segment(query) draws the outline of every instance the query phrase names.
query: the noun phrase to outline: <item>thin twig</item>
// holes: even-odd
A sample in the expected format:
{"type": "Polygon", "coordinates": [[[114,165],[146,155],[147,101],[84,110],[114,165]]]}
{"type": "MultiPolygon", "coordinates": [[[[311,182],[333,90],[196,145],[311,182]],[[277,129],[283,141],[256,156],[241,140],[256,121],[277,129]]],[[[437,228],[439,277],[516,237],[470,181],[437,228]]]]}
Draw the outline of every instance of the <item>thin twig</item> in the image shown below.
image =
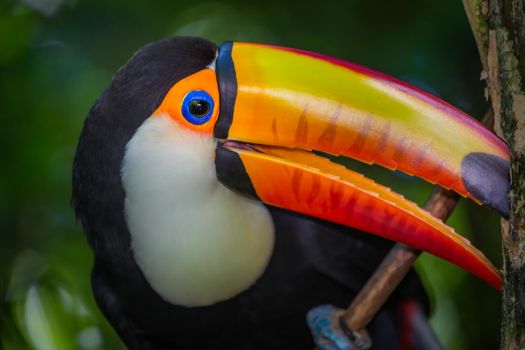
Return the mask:
{"type": "MultiPolygon", "coordinates": [[[[402,243],[397,243],[390,251],[345,312],[344,319],[348,328],[353,331],[359,332],[365,328],[384,304],[406,275],[421,252],[402,243]]],[[[441,220],[446,221],[455,208],[460,196],[451,191],[438,187],[436,187],[428,199],[424,207],[428,211],[433,215],[441,220]]],[[[493,123],[493,114],[491,110],[485,114],[482,121],[485,126],[491,127],[493,123]]]]}
{"type": "MultiPolygon", "coordinates": [[[[347,310],[344,317],[347,325],[350,329],[358,331],[364,328],[372,319],[406,275],[419,255],[420,251],[411,247],[401,243],[397,243],[390,251],[372,276],[361,290],[347,310]]],[[[460,197],[454,192],[436,187],[426,203],[425,209],[429,211],[435,216],[445,221],[453,211],[460,197]]]]}

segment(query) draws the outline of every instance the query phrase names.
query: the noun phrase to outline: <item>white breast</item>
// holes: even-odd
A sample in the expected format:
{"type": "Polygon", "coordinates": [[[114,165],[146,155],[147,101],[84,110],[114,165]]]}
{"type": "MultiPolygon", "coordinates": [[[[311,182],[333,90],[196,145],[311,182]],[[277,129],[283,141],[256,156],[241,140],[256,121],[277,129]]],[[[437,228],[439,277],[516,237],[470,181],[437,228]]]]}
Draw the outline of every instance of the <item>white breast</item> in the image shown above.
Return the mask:
{"type": "Polygon", "coordinates": [[[274,240],[274,229],[272,220],[267,209],[261,204],[230,191],[217,180],[215,169],[215,139],[185,129],[167,117],[153,116],[146,120],[127,144],[122,170],[122,180],[126,195],[125,206],[127,224],[131,235],[132,248],[136,262],[153,289],[165,300],[174,304],[188,306],[204,306],[233,297],[251,286],[262,273],[266,267],[272,252],[274,240]]]}

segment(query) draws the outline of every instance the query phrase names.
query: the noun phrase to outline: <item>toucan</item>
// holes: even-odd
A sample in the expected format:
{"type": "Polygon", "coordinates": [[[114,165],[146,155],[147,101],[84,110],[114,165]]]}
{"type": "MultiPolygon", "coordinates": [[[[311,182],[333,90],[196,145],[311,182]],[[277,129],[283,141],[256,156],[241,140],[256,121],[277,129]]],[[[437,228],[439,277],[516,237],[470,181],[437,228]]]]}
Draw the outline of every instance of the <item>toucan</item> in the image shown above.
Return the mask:
{"type": "MultiPolygon", "coordinates": [[[[485,256],[451,228],[399,194],[335,162],[331,156],[339,156],[404,172],[451,190],[499,212],[503,216],[508,216],[509,154],[505,144],[473,118],[446,103],[410,85],[373,70],[335,58],[291,48],[243,42],[226,42],[220,45],[196,37],[174,37],[145,45],[122,67],[88,113],[80,136],[73,167],[73,205],[95,256],[91,284],[97,304],[129,349],[312,349],[314,344],[304,317],[311,308],[324,304],[346,307],[396,240],[448,260],[476,275],[498,289],[501,285],[500,273],[485,256]]],[[[428,309],[428,298],[416,273],[412,270],[369,327],[375,349],[397,349],[402,331],[396,310],[409,299],[428,309]]]]}

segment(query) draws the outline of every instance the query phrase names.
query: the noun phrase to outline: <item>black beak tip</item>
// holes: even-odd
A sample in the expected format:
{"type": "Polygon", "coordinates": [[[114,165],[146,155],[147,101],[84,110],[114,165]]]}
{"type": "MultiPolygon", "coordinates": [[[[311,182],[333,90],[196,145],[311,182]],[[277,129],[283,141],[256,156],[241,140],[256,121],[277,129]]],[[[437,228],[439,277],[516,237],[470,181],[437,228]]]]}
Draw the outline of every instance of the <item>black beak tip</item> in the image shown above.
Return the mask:
{"type": "Polygon", "coordinates": [[[510,184],[510,180],[509,169],[510,165],[508,160],[502,158],[494,155],[483,153],[469,153],[462,161],[461,165],[462,179],[466,189],[475,197],[491,208],[495,210],[505,218],[509,218],[509,204],[507,194],[510,184]]]}

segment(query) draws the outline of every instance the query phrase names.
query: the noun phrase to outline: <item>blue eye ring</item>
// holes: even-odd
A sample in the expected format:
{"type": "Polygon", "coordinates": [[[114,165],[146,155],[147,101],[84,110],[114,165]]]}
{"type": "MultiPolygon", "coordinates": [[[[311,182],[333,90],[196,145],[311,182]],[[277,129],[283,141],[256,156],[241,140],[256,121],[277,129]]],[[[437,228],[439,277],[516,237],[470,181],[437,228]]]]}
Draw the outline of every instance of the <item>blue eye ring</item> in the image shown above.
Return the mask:
{"type": "Polygon", "coordinates": [[[187,93],[184,98],[182,104],[182,113],[185,119],[189,122],[195,125],[201,125],[209,121],[213,113],[214,109],[214,103],[213,99],[206,91],[200,90],[195,90],[187,93]]]}

